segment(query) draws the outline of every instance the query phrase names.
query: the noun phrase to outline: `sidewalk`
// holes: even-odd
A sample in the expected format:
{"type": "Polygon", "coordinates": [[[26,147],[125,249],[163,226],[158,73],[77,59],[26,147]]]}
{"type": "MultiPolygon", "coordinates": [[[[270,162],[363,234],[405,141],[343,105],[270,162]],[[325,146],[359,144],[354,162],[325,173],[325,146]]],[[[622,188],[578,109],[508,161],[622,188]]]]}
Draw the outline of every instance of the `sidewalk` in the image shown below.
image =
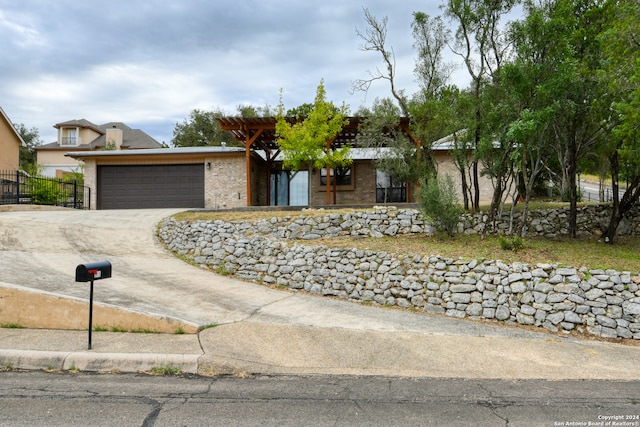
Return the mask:
{"type": "Polygon", "coordinates": [[[0,367],[31,370],[53,369],[105,372],[129,372],[150,371],[154,368],[170,367],[179,369],[185,373],[197,373],[198,359],[203,353],[196,334],[175,335],[171,334],[120,333],[104,332],[92,332],[92,349],[88,351],[88,331],[78,331],[38,329],[8,329],[0,328],[0,367]]]}
{"type": "Polygon", "coordinates": [[[248,375],[252,374],[281,375],[374,375],[480,379],[478,378],[569,380],[597,379],[630,381],[640,379],[640,366],[633,362],[640,357],[640,346],[560,337],[543,333],[526,336],[521,333],[481,336],[448,335],[408,332],[340,329],[247,322],[238,322],[204,330],[197,334],[153,334],[96,332],[92,334],[92,350],[88,350],[88,333],[84,331],[17,329],[0,329],[0,367],[15,369],[54,369],[105,372],[145,372],[157,368],[173,368],[185,373],[208,375],[248,375]]]}

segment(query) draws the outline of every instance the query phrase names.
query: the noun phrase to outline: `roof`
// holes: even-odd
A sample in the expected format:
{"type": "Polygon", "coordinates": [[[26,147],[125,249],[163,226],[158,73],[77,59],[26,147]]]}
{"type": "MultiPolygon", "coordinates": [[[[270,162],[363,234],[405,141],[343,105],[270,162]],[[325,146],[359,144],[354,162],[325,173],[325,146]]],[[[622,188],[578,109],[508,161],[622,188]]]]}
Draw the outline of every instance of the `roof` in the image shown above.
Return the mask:
{"type": "MultiPolygon", "coordinates": [[[[229,131],[237,141],[244,143],[251,141],[252,147],[266,151],[278,151],[278,146],[276,140],[275,128],[277,120],[275,117],[221,117],[216,119],[222,130],[229,131]]],[[[343,128],[332,143],[333,147],[340,147],[346,145],[354,145],[356,137],[358,133],[358,126],[363,117],[348,117],[348,123],[343,128]]],[[[409,118],[404,117],[400,119],[400,128],[408,133],[409,118]]],[[[298,119],[288,118],[287,120],[292,123],[298,119]]]]}
{"type": "Polygon", "coordinates": [[[75,150],[94,150],[106,146],[106,135],[107,129],[116,128],[123,131],[122,147],[126,149],[147,149],[162,148],[161,144],[142,130],[131,128],[123,122],[109,122],[101,125],[97,125],[85,119],[72,120],[56,124],[54,127],[59,129],[64,128],[76,127],[90,129],[98,133],[98,137],[92,141],[75,147],[64,146],[60,146],[58,141],[36,147],[37,150],[58,150],[67,151],[71,148],[75,150]]]}
{"type": "Polygon", "coordinates": [[[99,126],[103,134],[89,144],[91,149],[95,149],[100,147],[104,147],[106,143],[106,130],[112,128],[116,128],[123,131],[123,139],[122,146],[126,148],[137,149],[147,149],[160,148],[161,144],[140,129],[133,129],[121,122],[110,122],[99,126]]]}
{"type": "Polygon", "coordinates": [[[54,125],[54,128],[61,129],[59,128],[68,127],[89,128],[94,130],[99,133],[103,132],[98,126],[91,122],[85,119],[75,119],[59,123],[54,125]]]}
{"type": "Polygon", "coordinates": [[[145,156],[166,155],[200,155],[223,154],[244,153],[246,149],[239,147],[207,146],[202,146],[198,147],[165,148],[149,149],[117,150],[83,151],[75,151],[64,154],[68,157],[78,158],[101,157],[145,156]]]}
{"type": "Polygon", "coordinates": [[[2,108],[1,106],[0,109],[0,117],[1,117],[6,121],[9,126],[8,126],[11,130],[14,135],[15,135],[22,146],[26,146],[26,144],[17,130],[2,108]]]}

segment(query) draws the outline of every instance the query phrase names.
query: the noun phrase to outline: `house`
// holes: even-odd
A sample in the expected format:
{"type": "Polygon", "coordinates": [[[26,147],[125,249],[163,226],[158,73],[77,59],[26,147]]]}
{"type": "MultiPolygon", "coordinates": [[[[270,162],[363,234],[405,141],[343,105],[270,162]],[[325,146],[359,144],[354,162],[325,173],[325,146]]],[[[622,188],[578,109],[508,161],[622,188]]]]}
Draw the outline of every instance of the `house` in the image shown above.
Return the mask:
{"type": "Polygon", "coordinates": [[[266,180],[259,179],[266,174],[263,160],[252,152],[247,160],[244,148],[222,146],[218,147],[194,147],[133,150],[113,150],[68,152],[67,156],[84,163],[84,184],[90,188],[90,205],[92,209],[188,208],[220,209],[269,205],[266,196],[266,180]],[[251,200],[247,200],[245,167],[252,176],[251,200]]]}
{"type": "Polygon", "coordinates": [[[81,172],[81,165],[79,161],[64,154],[71,151],[75,152],[105,150],[122,150],[155,149],[162,148],[161,144],[144,132],[138,129],[133,129],[121,122],[112,122],[101,125],[97,125],[85,119],[81,119],[59,123],[53,126],[59,131],[57,141],[36,147],[37,163],[42,170],[42,174],[46,176],[59,177],[65,173],[74,172],[81,172]]]}
{"type": "MultiPolygon", "coordinates": [[[[379,153],[373,149],[352,149],[353,162],[347,167],[330,169],[327,184],[327,170],[311,168],[298,171],[283,170],[279,147],[275,141],[275,118],[226,118],[218,119],[222,129],[232,132],[237,141],[243,142],[244,147],[198,147],[134,150],[71,151],[65,155],[84,164],[85,185],[90,186],[92,199],[90,205],[94,209],[159,208],[190,208],[223,209],[253,206],[303,206],[320,207],[332,205],[350,205],[401,204],[413,201],[412,188],[405,183],[395,182],[376,168],[375,160],[379,153]]],[[[459,174],[453,164],[450,147],[445,144],[435,150],[434,154],[440,173],[450,173],[456,178],[459,174]]],[[[352,144],[357,134],[358,118],[351,118],[349,122],[331,144],[352,144]]],[[[492,188],[489,180],[483,177],[482,187],[492,188]]],[[[399,125],[408,125],[408,119],[399,125]]]]}
{"type": "Polygon", "coordinates": [[[0,106],[0,171],[14,171],[19,169],[20,147],[24,145],[24,142],[3,109],[0,106]]]}

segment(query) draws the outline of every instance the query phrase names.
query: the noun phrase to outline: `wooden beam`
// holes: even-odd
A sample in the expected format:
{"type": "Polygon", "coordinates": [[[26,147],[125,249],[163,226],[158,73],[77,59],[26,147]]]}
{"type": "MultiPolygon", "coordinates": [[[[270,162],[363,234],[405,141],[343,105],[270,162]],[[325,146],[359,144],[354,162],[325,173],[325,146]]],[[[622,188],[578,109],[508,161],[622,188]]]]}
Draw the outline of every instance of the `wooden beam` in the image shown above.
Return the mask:
{"type": "Polygon", "coordinates": [[[245,158],[246,182],[247,206],[252,206],[251,175],[251,146],[257,139],[262,132],[262,130],[258,131],[251,138],[250,135],[249,129],[245,128],[246,133],[245,150],[245,158]]]}

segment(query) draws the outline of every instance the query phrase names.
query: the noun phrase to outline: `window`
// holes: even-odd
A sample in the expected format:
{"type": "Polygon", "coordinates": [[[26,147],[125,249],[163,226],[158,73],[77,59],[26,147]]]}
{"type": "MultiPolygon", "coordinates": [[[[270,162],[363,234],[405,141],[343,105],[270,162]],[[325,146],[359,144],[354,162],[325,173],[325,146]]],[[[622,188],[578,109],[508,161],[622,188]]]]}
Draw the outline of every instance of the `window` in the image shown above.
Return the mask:
{"type": "Polygon", "coordinates": [[[299,171],[295,172],[289,171],[275,171],[271,173],[271,195],[270,206],[308,206],[308,171],[299,171]]]}
{"type": "Polygon", "coordinates": [[[407,185],[403,182],[398,182],[386,173],[380,171],[376,171],[376,203],[403,203],[407,201],[407,185]]]}
{"type": "Polygon", "coordinates": [[[68,146],[75,146],[79,145],[79,141],[77,137],[76,129],[68,129],[66,132],[67,137],[62,137],[61,140],[61,145],[68,146]]]}
{"type": "MultiPolygon", "coordinates": [[[[352,186],[352,167],[338,167],[334,169],[330,169],[330,184],[333,185],[334,183],[334,176],[337,176],[336,186],[352,186]]],[[[326,180],[327,169],[323,168],[320,172],[320,185],[326,185],[327,181],[326,180]]]]}

